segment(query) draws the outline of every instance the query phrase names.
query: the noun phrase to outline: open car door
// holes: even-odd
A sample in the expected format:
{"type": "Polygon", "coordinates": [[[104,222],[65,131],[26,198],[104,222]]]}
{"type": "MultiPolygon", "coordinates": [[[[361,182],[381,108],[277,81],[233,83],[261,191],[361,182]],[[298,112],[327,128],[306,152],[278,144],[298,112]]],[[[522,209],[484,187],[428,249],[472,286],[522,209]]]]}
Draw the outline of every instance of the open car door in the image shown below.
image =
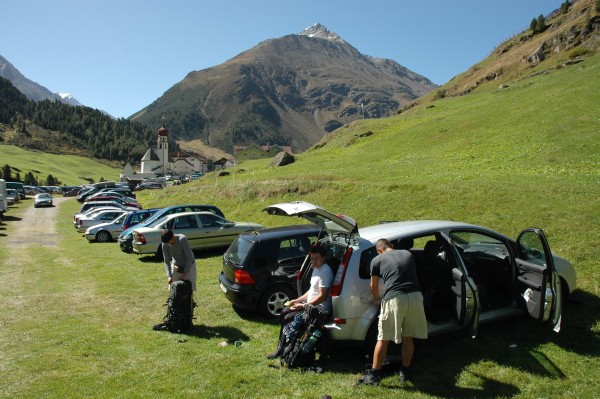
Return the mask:
{"type": "Polygon", "coordinates": [[[455,317],[457,324],[464,329],[468,328],[471,335],[474,339],[476,337],[478,330],[480,310],[480,303],[477,288],[473,280],[468,276],[465,266],[459,253],[449,237],[442,233],[441,237],[447,242],[446,249],[450,248],[452,252],[450,256],[454,257],[456,266],[452,270],[453,285],[451,289],[454,297],[455,305],[455,317]]]}
{"type": "Polygon", "coordinates": [[[516,261],[518,274],[518,289],[527,311],[531,317],[543,321],[550,321],[556,333],[560,330],[562,306],[560,287],[560,279],[554,267],[553,258],[546,238],[542,230],[537,228],[530,228],[522,231],[517,240],[518,257],[516,261]]]}

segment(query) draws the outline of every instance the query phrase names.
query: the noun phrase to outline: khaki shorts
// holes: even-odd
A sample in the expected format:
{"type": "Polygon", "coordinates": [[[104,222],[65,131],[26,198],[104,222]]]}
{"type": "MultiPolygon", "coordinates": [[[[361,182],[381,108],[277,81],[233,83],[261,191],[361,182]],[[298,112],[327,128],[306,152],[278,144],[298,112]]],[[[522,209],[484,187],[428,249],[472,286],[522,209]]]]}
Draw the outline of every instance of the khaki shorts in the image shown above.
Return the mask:
{"type": "Polygon", "coordinates": [[[422,292],[414,292],[406,294],[399,294],[391,298],[382,301],[378,327],[378,341],[393,341],[397,344],[401,343],[403,336],[425,339],[427,338],[427,323],[424,310],[422,292]]]}

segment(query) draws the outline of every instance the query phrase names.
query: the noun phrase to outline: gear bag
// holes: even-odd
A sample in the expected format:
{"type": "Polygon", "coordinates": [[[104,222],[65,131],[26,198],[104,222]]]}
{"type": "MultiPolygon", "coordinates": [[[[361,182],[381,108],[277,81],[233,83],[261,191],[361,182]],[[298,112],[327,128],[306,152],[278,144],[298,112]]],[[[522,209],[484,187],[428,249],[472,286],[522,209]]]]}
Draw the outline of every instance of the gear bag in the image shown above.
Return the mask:
{"type": "Polygon", "coordinates": [[[280,338],[280,343],[278,350],[282,365],[286,365],[289,368],[302,368],[309,367],[314,360],[318,345],[321,341],[324,327],[323,327],[326,316],[318,307],[312,306],[308,306],[304,311],[295,315],[292,321],[286,324],[282,328],[280,338]]]}
{"type": "Polygon", "coordinates": [[[166,330],[175,333],[189,332],[193,327],[193,309],[196,305],[193,301],[192,283],[188,280],[179,280],[171,283],[170,288],[170,294],[165,305],[167,308],[167,313],[164,319],[164,323],[154,326],[154,330],[166,330]]]}

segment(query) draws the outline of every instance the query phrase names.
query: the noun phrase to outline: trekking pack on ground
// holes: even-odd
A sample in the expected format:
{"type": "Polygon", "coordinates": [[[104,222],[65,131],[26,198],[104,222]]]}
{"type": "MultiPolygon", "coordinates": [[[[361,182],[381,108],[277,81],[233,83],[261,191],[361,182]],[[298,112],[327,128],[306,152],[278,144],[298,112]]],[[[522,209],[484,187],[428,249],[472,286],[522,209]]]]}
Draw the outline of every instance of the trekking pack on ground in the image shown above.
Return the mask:
{"type": "Polygon", "coordinates": [[[282,328],[278,350],[282,365],[284,364],[289,368],[309,367],[314,360],[317,347],[322,342],[323,326],[326,315],[318,307],[312,306],[308,306],[304,312],[296,314],[291,322],[286,323],[282,328]]]}
{"type": "Polygon", "coordinates": [[[170,283],[170,294],[166,302],[167,312],[163,323],[154,326],[153,330],[167,330],[176,333],[189,332],[193,327],[193,309],[195,306],[193,299],[192,283],[188,280],[181,280],[170,283]]]}

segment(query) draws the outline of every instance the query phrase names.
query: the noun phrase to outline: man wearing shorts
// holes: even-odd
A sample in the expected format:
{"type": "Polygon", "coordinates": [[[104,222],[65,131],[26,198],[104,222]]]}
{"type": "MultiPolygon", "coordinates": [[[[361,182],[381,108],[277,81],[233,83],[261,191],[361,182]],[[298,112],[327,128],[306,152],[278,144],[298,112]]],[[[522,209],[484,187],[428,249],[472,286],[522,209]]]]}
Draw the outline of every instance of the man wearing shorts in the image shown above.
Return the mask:
{"type": "Polygon", "coordinates": [[[388,239],[379,239],[376,244],[376,249],[378,254],[371,263],[371,280],[370,287],[374,297],[374,306],[381,306],[379,319],[377,343],[375,347],[372,368],[366,372],[359,382],[363,384],[378,385],[381,377],[381,368],[386,356],[389,342],[393,341],[397,344],[402,343],[402,365],[399,377],[402,384],[406,381],[414,352],[414,342],[412,338],[427,339],[427,325],[423,303],[423,298],[417,278],[415,262],[411,253],[406,250],[394,250],[388,239]],[[384,288],[384,295],[380,298],[379,289],[379,278],[383,278],[384,288]]]}

